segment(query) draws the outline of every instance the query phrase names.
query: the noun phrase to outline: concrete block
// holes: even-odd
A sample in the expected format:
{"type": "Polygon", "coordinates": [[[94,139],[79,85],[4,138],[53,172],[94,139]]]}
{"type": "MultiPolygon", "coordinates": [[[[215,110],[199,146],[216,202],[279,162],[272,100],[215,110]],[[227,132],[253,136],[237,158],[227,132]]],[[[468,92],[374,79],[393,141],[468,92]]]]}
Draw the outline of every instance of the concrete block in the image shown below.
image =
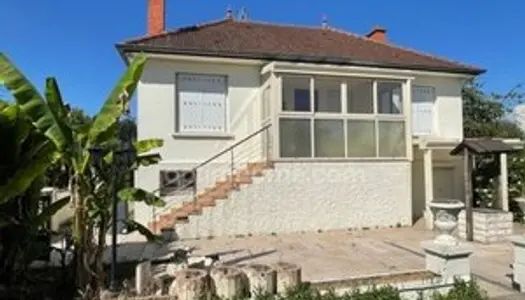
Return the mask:
{"type": "Polygon", "coordinates": [[[525,288],[525,236],[519,235],[521,236],[515,236],[510,239],[512,243],[514,251],[513,272],[513,286],[519,286],[520,291],[524,292],[525,288]]]}
{"type": "Polygon", "coordinates": [[[471,246],[465,244],[447,245],[438,244],[433,241],[424,241],[421,245],[425,252],[426,268],[430,271],[442,276],[444,280],[456,278],[466,279],[470,279],[470,256],[473,250],[471,246]]]}

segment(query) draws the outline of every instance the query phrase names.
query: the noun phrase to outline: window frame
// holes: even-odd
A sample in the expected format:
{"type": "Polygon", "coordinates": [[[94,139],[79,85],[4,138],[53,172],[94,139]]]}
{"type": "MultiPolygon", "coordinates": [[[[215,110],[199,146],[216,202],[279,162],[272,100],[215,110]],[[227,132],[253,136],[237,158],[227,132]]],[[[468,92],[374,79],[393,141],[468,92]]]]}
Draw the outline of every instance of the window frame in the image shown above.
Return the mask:
{"type": "Polygon", "coordinates": [[[281,74],[280,78],[282,85],[279,90],[281,94],[277,120],[277,125],[280,126],[280,119],[302,119],[310,121],[310,148],[311,156],[306,158],[304,157],[285,157],[281,156],[281,144],[279,143],[278,157],[284,159],[339,159],[352,160],[375,159],[407,159],[409,146],[407,132],[407,113],[405,103],[408,99],[407,90],[408,80],[404,80],[372,78],[348,77],[310,76],[290,74],[281,74]],[[344,157],[317,157],[315,151],[315,120],[328,120],[330,119],[341,120],[344,125],[343,129],[344,157]],[[348,156],[348,120],[366,120],[373,121],[374,125],[375,153],[370,156],[348,156]],[[283,94],[286,82],[285,77],[303,78],[310,77],[310,111],[293,111],[283,110],[283,103],[284,99],[283,94]],[[404,136],[405,148],[405,155],[401,156],[379,156],[381,144],[379,137],[379,123],[383,121],[403,122],[405,132],[404,136]],[[339,81],[341,90],[340,95],[341,107],[341,112],[319,112],[315,111],[315,101],[317,100],[314,96],[316,91],[315,84],[315,80],[325,80],[328,78],[339,81]],[[349,113],[347,108],[348,90],[348,83],[357,79],[366,79],[372,81],[372,93],[373,109],[372,113],[349,113]],[[401,105],[402,109],[400,114],[386,114],[378,113],[378,82],[397,83],[401,84],[401,105]]]}
{"type": "Polygon", "coordinates": [[[176,135],[191,136],[225,136],[229,135],[230,131],[229,98],[229,76],[226,74],[213,73],[185,72],[175,72],[175,103],[174,107],[175,113],[174,112],[175,120],[175,131],[174,129],[176,135]],[[197,76],[222,77],[224,80],[224,130],[220,131],[187,131],[181,130],[181,117],[180,92],[179,77],[182,76],[192,76],[190,75],[197,76]]]}
{"type": "Polygon", "coordinates": [[[437,100],[437,89],[435,85],[427,84],[412,84],[410,88],[411,98],[411,103],[410,107],[412,119],[412,124],[410,130],[411,135],[417,137],[422,137],[432,135],[439,135],[439,129],[437,126],[437,110],[436,106],[437,100]],[[413,109],[414,107],[414,103],[429,103],[431,106],[431,113],[432,119],[431,117],[430,132],[422,132],[414,131],[414,113],[413,109]],[[421,88],[432,90],[432,97],[431,101],[414,101],[415,97],[414,96],[414,89],[421,88]]]}

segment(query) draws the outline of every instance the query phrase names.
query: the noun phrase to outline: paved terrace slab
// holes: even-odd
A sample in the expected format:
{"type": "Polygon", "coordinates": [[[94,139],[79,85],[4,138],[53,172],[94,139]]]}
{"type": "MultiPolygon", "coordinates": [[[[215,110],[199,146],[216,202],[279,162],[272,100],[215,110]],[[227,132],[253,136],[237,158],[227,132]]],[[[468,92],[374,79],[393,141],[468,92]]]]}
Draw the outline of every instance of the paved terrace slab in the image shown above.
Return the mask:
{"type": "MultiPolygon", "coordinates": [[[[304,233],[261,236],[251,236],[190,240],[174,242],[167,245],[158,245],[145,243],[143,238],[135,234],[119,236],[118,261],[132,261],[159,257],[167,255],[170,249],[183,245],[195,247],[194,255],[219,254],[222,262],[226,264],[249,263],[272,263],[284,261],[301,265],[303,273],[303,281],[322,281],[344,279],[363,276],[421,270],[425,268],[424,254],[420,246],[421,241],[432,239],[436,234],[427,230],[412,228],[397,228],[391,229],[356,231],[334,231],[315,233],[304,233]]],[[[519,295],[511,287],[510,275],[511,271],[509,266],[513,259],[513,252],[510,241],[496,244],[484,245],[473,242],[474,252],[471,260],[472,272],[482,287],[488,291],[490,296],[500,299],[519,295]]],[[[525,233],[523,227],[516,227],[515,233],[525,233]]],[[[109,250],[104,256],[109,262],[109,250]]],[[[108,235],[108,245],[111,240],[108,235]]]]}

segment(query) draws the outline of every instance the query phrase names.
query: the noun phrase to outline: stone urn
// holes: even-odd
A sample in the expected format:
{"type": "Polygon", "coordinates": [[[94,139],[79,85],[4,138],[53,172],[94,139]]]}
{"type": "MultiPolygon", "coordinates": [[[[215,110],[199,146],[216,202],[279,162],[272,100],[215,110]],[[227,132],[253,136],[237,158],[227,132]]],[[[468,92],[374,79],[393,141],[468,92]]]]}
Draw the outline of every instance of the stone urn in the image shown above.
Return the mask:
{"type": "Polygon", "coordinates": [[[436,199],[430,203],[430,208],[434,215],[434,224],[439,233],[439,235],[435,238],[434,242],[439,244],[448,245],[457,245],[458,243],[457,239],[453,236],[452,237],[452,232],[457,228],[458,224],[458,216],[464,205],[461,201],[454,199],[436,199]]]}

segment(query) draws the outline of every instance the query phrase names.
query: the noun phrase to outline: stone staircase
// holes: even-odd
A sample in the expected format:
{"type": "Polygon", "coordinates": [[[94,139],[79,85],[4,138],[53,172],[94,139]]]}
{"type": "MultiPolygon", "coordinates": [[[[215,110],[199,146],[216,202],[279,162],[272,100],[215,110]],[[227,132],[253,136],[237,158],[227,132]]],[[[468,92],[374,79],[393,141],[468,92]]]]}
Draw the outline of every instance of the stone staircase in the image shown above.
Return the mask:
{"type": "Polygon", "coordinates": [[[249,163],[235,171],[232,175],[220,180],[216,181],[214,185],[203,190],[197,193],[195,199],[191,199],[157,216],[153,222],[148,223],[148,226],[151,231],[158,234],[163,228],[172,228],[180,224],[190,223],[189,216],[201,215],[203,208],[215,206],[217,201],[228,201],[231,194],[240,189],[242,186],[249,185],[253,182],[253,177],[260,177],[264,175],[264,171],[268,169],[273,169],[273,163],[269,162],[256,162],[249,163]]]}

